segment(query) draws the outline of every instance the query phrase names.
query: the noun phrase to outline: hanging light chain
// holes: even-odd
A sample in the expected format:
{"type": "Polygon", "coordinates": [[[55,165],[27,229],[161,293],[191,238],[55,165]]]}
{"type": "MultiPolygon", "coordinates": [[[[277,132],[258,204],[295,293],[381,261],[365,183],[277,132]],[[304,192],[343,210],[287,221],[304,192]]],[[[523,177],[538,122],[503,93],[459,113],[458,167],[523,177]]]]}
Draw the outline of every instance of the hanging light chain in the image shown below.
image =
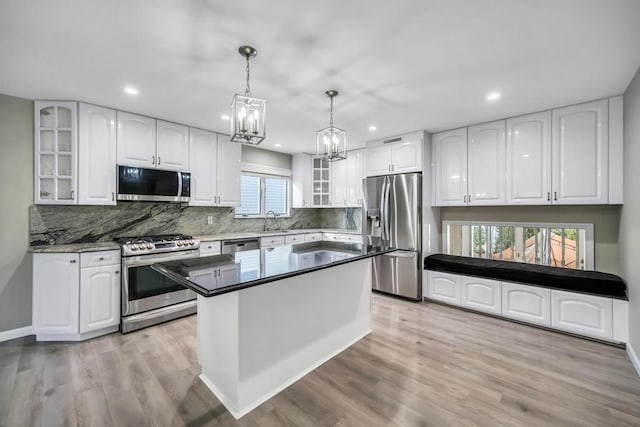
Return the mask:
{"type": "Polygon", "coordinates": [[[246,55],[246,83],[245,96],[251,97],[250,82],[250,55],[246,55]]]}
{"type": "Polygon", "coordinates": [[[333,96],[330,96],[330,126],[333,127],[333,122],[334,124],[333,117],[333,109],[334,111],[333,102],[333,96]]]}

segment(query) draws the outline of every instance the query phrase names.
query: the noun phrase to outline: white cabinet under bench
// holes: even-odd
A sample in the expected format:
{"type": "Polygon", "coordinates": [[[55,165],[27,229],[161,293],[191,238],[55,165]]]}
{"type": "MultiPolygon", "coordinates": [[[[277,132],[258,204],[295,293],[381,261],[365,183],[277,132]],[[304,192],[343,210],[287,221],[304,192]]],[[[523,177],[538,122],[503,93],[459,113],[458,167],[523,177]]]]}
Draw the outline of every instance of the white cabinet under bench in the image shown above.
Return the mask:
{"type": "MultiPolygon", "coordinates": [[[[608,341],[625,343],[628,339],[628,302],[625,297],[617,295],[600,295],[514,282],[434,270],[424,270],[424,293],[427,299],[462,307],[553,329],[608,341]]],[[[610,291],[602,290],[605,294],[610,291]]]]}

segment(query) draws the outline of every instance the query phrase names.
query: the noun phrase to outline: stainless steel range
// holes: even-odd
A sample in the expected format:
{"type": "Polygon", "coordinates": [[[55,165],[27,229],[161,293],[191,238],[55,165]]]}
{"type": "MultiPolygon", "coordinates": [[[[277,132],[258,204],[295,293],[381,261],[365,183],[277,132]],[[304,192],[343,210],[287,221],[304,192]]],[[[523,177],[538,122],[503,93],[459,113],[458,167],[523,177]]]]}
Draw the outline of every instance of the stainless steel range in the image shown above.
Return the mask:
{"type": "Polygon", "coordinates": [[[150,267],[157,262],[199,257],[200,242],[190,236],[178,234],[115,239],[122,247],[122,262],[121,331],[125,333],[159,323],[195,313],[196,309],[196,294],[192,291],[160,274],[150,267]]]}

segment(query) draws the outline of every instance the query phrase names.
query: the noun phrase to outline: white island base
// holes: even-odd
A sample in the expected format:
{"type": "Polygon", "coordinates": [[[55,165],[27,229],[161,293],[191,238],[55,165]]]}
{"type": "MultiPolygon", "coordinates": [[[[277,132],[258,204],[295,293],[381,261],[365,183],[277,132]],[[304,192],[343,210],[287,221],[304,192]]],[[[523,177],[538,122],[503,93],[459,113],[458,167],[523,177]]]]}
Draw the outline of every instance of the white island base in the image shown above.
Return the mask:
{"type": "Polygon", "coordinates": [[[202,371],[200,378],[236,419],[241,417],[311,371],[347,348],[371,332],[371,258],[339,265],[212,297],[198,296],[198,355],[202,371]]]}

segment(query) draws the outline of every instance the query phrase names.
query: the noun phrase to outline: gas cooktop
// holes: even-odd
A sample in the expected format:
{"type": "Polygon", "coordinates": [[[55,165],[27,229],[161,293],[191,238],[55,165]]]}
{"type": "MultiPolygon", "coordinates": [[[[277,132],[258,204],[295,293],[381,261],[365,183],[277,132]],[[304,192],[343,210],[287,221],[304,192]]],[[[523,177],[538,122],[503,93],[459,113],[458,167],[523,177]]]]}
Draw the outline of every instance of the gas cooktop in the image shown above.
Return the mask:
{"type": "Polygon", "coordinates": [[[128,256],[159,253],[162,252],[169,252],[191,250],[199,249],[199,241],[191,236],[182,234],[168,234],[166,235],[156,235],[132,237],[123,237],[117,238],[114,240],[122,246],[122,252],[123,256],[128,256]]]}

